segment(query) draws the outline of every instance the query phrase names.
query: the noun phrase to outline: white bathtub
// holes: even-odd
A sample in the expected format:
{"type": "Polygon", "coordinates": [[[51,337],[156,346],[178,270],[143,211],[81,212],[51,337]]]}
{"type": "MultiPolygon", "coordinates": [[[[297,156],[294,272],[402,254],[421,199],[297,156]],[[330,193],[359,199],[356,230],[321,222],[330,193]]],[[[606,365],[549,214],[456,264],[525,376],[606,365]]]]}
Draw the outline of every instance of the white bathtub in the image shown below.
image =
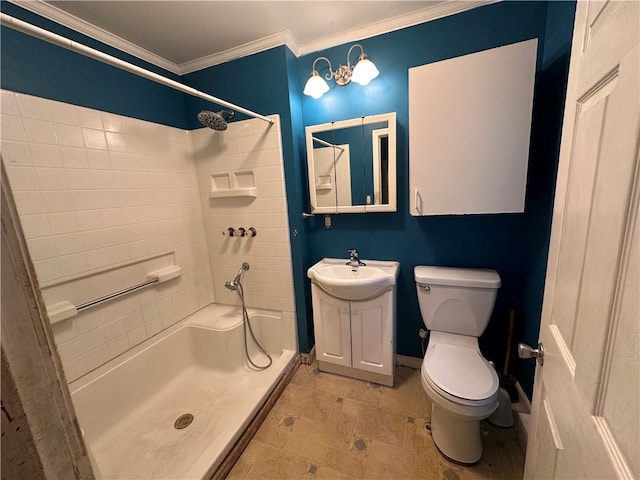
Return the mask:
{"type": "MultiPolygon", "coordinates": [[[[278,313],[249,309],[256,336],[273,358],[273,364],[268,370],[258,371],[248,366],[243,353],[243,337],[240,308],[211,304],[144,343],[70,384],[71,393],[86,443],[92,454],[97,478],[114,479],[209,479],[294,359],[297,352],[281,348],[281,318],[278,313]],[[181,430],[174,428],[175,419],[187,412],[195,418],[190,426],[181,430]]],[[[263,365],[266,359],[253,348],[251,352],[255,363],[263,365]]]]}

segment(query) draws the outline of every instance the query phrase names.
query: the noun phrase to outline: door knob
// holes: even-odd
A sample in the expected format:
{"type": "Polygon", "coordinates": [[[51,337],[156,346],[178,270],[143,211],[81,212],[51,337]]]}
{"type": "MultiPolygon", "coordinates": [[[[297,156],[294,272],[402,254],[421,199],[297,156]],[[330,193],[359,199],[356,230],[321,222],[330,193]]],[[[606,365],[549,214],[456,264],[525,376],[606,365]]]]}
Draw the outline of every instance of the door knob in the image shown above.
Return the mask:
{"type": "Polygon", "coordinates": [[[542,342],[538,344],[538,348],[535,349],[528,345],[524,343],[518,343],[518,356],[523,359],[533,358],[537,359],[539,365],[542,366],[543,364],[544,350],[542,342]]]}

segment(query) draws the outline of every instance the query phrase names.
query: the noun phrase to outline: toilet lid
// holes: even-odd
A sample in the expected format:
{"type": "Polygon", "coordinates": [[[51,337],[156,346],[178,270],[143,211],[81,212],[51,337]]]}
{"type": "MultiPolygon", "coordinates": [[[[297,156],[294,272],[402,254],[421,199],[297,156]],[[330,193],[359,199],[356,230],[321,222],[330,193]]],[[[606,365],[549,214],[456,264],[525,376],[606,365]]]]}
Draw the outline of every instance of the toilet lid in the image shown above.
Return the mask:
{"type": "Polygon", "coordinates": [[[476,348],[460,345],[452,345],[438,342],[434,344],[430,344],[425,356],[424,363],[426,372],[433,384],[443,391],[457,398],[475,401],[485,400],[497,392],[499,380],[495,371],[482,356],[476,348]]]}

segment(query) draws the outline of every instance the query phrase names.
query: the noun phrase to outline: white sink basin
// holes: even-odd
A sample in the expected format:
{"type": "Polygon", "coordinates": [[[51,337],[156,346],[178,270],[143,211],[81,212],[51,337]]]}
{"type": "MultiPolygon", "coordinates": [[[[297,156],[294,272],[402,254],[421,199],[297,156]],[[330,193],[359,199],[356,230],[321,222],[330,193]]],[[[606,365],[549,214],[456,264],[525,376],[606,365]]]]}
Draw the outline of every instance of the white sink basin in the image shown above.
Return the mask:
{"type": "Polygon", "coordinates": [[[390,289],[395,285],[399,270],[399,263],[394,261],[361,260],[367,265],[355,268],[351,267],[346,259],[325,258],[308,269],[307,276],[324,291],[335,297],[346,300],[364,300],[373,298],[390,289]]]}

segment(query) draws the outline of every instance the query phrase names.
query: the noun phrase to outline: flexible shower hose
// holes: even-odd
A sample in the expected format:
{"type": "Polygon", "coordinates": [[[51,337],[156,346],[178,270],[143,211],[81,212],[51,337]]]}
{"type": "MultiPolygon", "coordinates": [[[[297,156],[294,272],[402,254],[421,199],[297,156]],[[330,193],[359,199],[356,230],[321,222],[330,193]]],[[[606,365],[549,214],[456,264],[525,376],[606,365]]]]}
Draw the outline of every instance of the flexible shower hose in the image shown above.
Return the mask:
{"type": "Polygon", "coordinates": [[[244,342],[245,352],[248,362],[255,368],[259,370],[264,370],[268,368],[272,365],[272,358],[266,351],[256,338],[252,329],[245,303],[243,287],[239,280],[236,285],[236,290],[241,301],[242,307],[244,342]],[[268,362],[266,366],[260,366],[254,363],[250,356],[247,339],[247,326],[252,339],[255,344],[262,353],[268,358],[268,362]]]}

